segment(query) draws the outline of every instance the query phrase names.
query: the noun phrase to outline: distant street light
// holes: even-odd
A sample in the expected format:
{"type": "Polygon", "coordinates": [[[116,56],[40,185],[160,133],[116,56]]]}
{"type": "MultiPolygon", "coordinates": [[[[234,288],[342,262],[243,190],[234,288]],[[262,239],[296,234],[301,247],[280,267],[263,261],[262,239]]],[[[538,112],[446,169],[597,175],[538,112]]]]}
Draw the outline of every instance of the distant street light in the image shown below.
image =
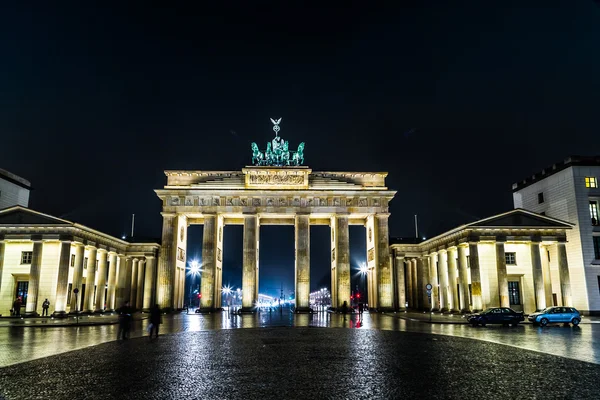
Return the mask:
{"type": "MultiPolygon", "coordinates": [[[[190,297],[189,306],[193,305],[192,304],[193,299],[192,301],[193,296],[192,287],[194,280],[195,277],[199,277],[202,270],[200,267],[200,263],[196,260],[192,260],[189,262],[188,273],[191,277],[190,282],[190,297]]],[[[199,279],[198,286],[198,294],[199,304],[198,308],[200,308],[200,301],[201,297],[200,288],[200,281],[199,279]]]]}

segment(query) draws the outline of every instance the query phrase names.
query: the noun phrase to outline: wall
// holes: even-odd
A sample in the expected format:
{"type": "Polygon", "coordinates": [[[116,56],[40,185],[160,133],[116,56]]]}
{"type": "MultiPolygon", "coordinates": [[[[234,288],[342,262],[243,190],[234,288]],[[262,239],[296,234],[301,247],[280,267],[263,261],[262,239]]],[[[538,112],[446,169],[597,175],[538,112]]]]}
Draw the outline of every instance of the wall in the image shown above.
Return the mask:
{"type": "MultiPolygon", "coordinates": [[[[10,315],[10,310],[15,299],[16,284],[17,280],[28,280],[30,269],[30,264],[21,265],[21,251],[33,251],[33,242],[6,242],[5,247],[5,251],[3,273],[2,281],[0,291],[0,313],[4,316],[10,315]]],[[[22,315],[26,308],[22,307],[22,315]]]]}
{"type": "Polygon", "coordinates": [[[2,209],[13,206],[18,205],[25,207],[28,207],[29,197],[30,190],[5,180],[0,177],[0,209],[2,209]]]}

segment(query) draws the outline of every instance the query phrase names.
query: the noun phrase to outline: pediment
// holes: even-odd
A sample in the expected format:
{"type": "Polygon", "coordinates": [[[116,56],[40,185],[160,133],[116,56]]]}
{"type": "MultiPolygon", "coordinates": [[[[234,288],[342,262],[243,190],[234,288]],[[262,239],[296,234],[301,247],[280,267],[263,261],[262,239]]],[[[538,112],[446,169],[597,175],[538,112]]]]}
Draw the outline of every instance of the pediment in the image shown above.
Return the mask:
{"type": "Polygon", "coordinates": [[[567,229],[573,226],[567,222],[545,216],[521,209],[516,209],[505,213],[494,216],[468,224],[469,227],[473,228],[482,227],[525,227],[548,228],[560,228],[567,229]]]}
{"type": "Polygon", "coordinates": [[[68,221],[45,214],[29,209],[18,206],[0,210],[0,225],[25,225],[29,226],[42,225],[72,225],[72,223],[68,221]]]}

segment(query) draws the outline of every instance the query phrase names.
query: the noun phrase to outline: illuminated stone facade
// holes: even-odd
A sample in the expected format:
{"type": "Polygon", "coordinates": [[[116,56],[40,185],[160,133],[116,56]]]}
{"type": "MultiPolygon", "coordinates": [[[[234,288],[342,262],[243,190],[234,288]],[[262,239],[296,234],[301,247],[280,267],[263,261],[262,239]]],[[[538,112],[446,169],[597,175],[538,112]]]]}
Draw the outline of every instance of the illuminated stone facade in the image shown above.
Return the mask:
{"type": "Polygon", "coordinates": [[[164,188],[156,191],[163,204],[163,245],[158,267],[158,300],[161,308],[183,308],[183,286],[185,273],[187,226],[194,224],[204,224],[202,259],[202,287],[201,310],[212,310],[221,308],[222,264],[223,242],[222,231],[225,225],[243,225],[243,252],[242,305],[244,310],[252,310],[258,299],[259,253],[260,225],[294,225],[296,252],[296,303],[298,311],[308,311],[310,291],[310,225],[327,225],[331,227],[331,253],[332,303],[335,308],[350,303],[350,254],[348,225],[362,225],[367,227],[369,304],[374,308],[393,309],[393,281],[389,255],[388,204],[396,194],[385,186],[386,173],[348,172],[314,172],[308,167],[267,167],[255,166],[236,171],[166,171],[167,183],[164,188]]]}
{"type": "Polygon", "coordinates": [[[155,243],[130,243],[84,226],[19,206],[0,210],[0,314],[8,315],[17,296],[22,296],[24,301],[22,315],[42,315],[42,304],[46,298],[50,303],[49,314],[60,315],[80,311],[92,313],[114,310],[129,299],[134,309],[149,309],[154,301],[156,265],[156,259],[160,246],[155,243]],[[76,297],[73,292],[76,287],[80,291],[76,297]]]}
{"type": "Polygon", "coordinates": [[[571,270],[567,261],[566,250],[567,233],[573,228],[573,224],[520,209],[505,213],[462,226],[443,234],[419,243],[392,242],[390,247],[393,255],[397,290],[393,296],[399,308],[405,307],[422,310],[432,310],[456,313],[483,309],[496,306],[508,307],[530,313],[552,305],[572,305],[579,294],[572,293],[570,280],[571,270]],[[430,301],[426,288],[428,283],[432,285],[430,301]]]}

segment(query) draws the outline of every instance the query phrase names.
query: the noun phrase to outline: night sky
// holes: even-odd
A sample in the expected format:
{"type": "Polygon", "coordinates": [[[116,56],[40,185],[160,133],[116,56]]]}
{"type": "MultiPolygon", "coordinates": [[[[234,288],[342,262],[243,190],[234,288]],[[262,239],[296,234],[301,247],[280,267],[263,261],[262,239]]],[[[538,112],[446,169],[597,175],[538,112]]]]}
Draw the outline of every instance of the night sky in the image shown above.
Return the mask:
{"type": "MultiPolygon", "coordinates": [[[[75,221],[120,237],[129,231],[132,212],[136,214],[136,236],[161,237],[160,202],[152,190],[165,185],[164,169],[235,170],[251,163],[250,143],[256,141],[263,147],[273,136],[269,117],[283,117],[281,135],[294,150],[300,141],[306,142],[305,163],[315,170],[360,171],[388,171],[387,187],[399,191],[391,204],[390,233],[394,236],[414,236],[413,215],[419,214],[419,235],[429,237],[461,224],[512,209],[511,184],[573,154],[597,155],[600,136],[597,131],[600,96],[600,8],[595,1],[538,2],[540,7],[521,7],[522,2],[465,2],[462,7],[415,1],[385,8],[366,2],[345,2],[343,7],[290,6],[287,2],[228,2],[224,9],[206,8],[207,2],[152,7],[147,3],[38,2],[0,5],[0,166],[33,182],[30,208],[75,221]]],[[[293,288],[293,227],[264,227],[261,232],[261,292],[293,288]]],[[[329,228],[315,227],[312,232],[312,289],[329,284],[329,228]]],[[[226,227],[224,284],[241,285],[241,227],[226,227]]],[[[365,258],[364,227],[351,228],[352,268],[365,258]]],[[[202,227],[191,227],[188,255],[200,254],[202,227]]]]}

